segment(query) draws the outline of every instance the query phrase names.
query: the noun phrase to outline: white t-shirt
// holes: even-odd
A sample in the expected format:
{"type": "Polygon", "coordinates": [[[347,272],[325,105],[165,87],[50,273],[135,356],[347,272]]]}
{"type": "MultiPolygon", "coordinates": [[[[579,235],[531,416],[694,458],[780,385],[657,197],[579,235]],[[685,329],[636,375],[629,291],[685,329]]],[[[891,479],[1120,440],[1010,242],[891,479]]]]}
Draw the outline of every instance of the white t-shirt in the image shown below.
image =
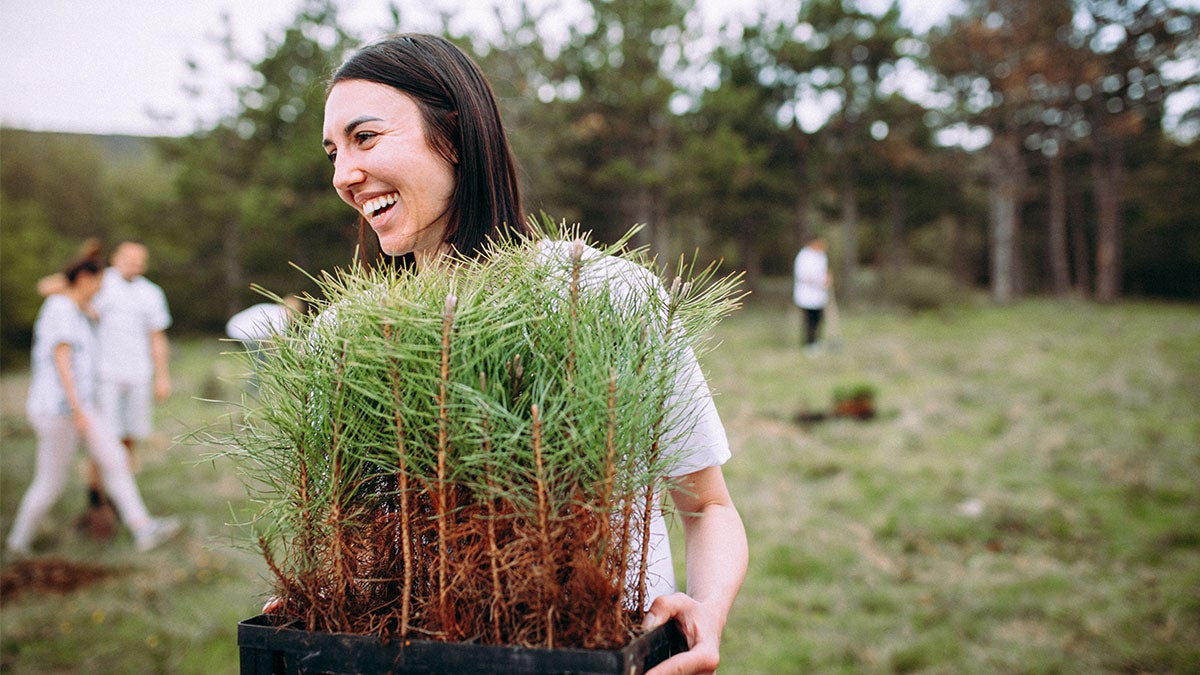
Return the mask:
{"type": "MultiPolygon", "coordinates": [[[[672,457],[672,477],[679,477],[705,468],[723,465],[731,456],[728,440],[710,391],[693,351],[689,347],[684,354],[685,363],[681,367],[672,398],[667,405],[673,409],[682,400],[681,413],[675,418],[692,425],[687,435],[667,433],[672,442],[662,450],[672,457]]],[[[591,261],[582,268],[581,286],[586,290],[589,285],[604,284],[618,294],[644,293],[648,283],[662,286],[649,270],[629,260],[605,255],[596,249],[584,246],[582,259],[591,261]]],[[[655,507],[651,523],[648,565],[646,607],[657,597],[675,592],[676,585],[667,527],[660,508],[655,507]]],[[[539,254],[551,259],[569,260],[574,242],[543,240],[539,242],[539,254]]]]}
{"type": "Polygon", "coordinates": [[[289,320],[289,308],[277,303],[259,303],[246,308],[232,316],[227,323],[225,329],[228,337],[244,342],[256,342],[268,339],[283,332],[286,328],[289,320]]]}
{"type": "Polygon", "coordinates": [[[159,286],[141,276],[127,282],[114,268],[107,268],[104,273],[101,289],[92,302],[100,318],[98,335],[100,344],[99,375],[102,380],[130,383],[144,382],[153,375],[154,369],[150,340],[151,333],[167,329],[172,323],[165,296],[159,286]]]}
{"type": "Polygon", "coordinates": [[[803,308],[817,309],[825,307],[828,301],[828,261],[825,253],[809,247],[804,247],[797,255],[794,262],[794,283],[793,300],[796,305],[803,308]]]}
{"type": "Polygon", "coordinates": [[[26,409],[29,416],[70,416],[72,412],[54,361],[54,351],[59,344],[68,344],[71,348],[71,368],[77,395],[82,405],[89,406],[94,405],[96,352],[97,344],[95,332],[90,320],[71,299],[63,295],[49,295],[40,309],[34,325],[31,358],[31,378],[26,409]]]}

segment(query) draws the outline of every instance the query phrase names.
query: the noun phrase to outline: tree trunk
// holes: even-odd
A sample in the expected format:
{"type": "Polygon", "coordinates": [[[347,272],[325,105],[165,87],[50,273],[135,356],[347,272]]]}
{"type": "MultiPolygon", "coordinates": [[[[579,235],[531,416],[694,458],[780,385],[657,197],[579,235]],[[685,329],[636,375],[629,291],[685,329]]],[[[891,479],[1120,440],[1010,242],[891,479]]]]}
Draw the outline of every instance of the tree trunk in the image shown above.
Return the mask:
{"type": "Polygon", "coordinates": [[[906,218],[906,207],[902,185],[897,180],[893,180],[887,187],[888,213],[887,220],[889,225],[888,229],[887,264],[890,273],[894,275],[901,273],[907,264],[907,252],[905,247],[904,230],[904,222],[906,218]]]}
{"type": "Polygon", "coordinates": [[[222,264],[224,272],[224,277],[226,304],[226,316],[231,316],[240,309],[244,280],[243,268],[241,261],[241,229],[238,219],[233,216],[229,216],[225,223],[222,241],[222,264]]]}
{"type": "Polygon", "coordinates": [[[1075,290],[1080,297],[1089,297],[1092,285],[1089,265],[1088,242],[1085,227],[1086,220],[1084,207],[1081,196],[1076,191],[1069,191],[1067,197],[1069,208],[1068,226],[1071,237],[1071,248],[1074,261],[1075,290]]]}
{"type": "Polygon", "coordinates": [[[1006,304],[1012,301],[1014,292],[1012,261],[1013,233],[1015,213],[1012,201],[1005,195],[1002,187],[994,184],[990,191],[990,228],[991,270],[991,291],[993,300],[1001,304],[1006,304]]]}
{"type": "Polygon", "coordinates": [[[1063,167],[1063,157],[1060,149],[1049,159],[1049,186],[1048,258],[1053,292],[1058,297],[1067,296],[1070,292],[1070,280],[1066,225],[1066,184],[1063,167]]]}
{"type": "MultiPolygon", "coordinates": [[[[669,215],[666,208],[666,198],[659,193],[654,200],[652,205],[653,219],[653,227],[651,231],[653,240],[652,247],[652,255],[657,256],[660,262],[668,262],[676,258],[671,233],[671,224],[669,215]]],[[[661,192],[656,189],[656,193],[661,192]]]]}
{"type": "Polygon", "coordinates": [[[1017,136],[1011,133],[1002,133],[995,138],[990,148],[989,225],[990,232],[989,241],[991,252],[991,286],[993,301],[1002,304],[1008,304],[1014,299],[1016,286],[1015,247],[1019,226],[1019,217],[1024,170],[1017,136]]]}
{"type": "MultiPolygon", "coordinates": [[[[643,226],[641,230],[635,234],[631,241],[632,246],[641,247],[651,246],[655,243],[654,236],[657,224],[652,220],[653,214],[652,204],[653,200],[650,187],[644,184],[638,184],[632,188],[633,192],[627,197],[628,209],[633,221],[625,226],[627,227],[636,224],[643,226]]],[[[652,250],[652,254],[658,252],[652,250]]]]}
{"type": "Polygon", "coordinates": [[[757,249],[757,229],[755,223],[751,221],[745,221],[741,228],[742,234],[737,239],[739,254],[743,262],[745,273],[745,286],[747,290],[753,291],[757,289],[762,276],[761,257],[757,249]]]}
{"type": "Polygon", "coordinates": [[[808,158],[809,143],[808,138],[802,131],[796,128],[796,138],[794,145],[797,163],[797,178],[796,189],[793,250],[798,251],[808,242],[812,235],[809,217],[809,192],[810,186],[808,158]]]}
{"type": "Polygon", "coordinates": [[[660,261],[668,261],[674,258],[675,253],[673,249],[665,189],[669,168],[668,164],[671,154],[669,130],[666,124],[660,121],[655,123],[654,138],[651,161],[656,179],[650,189],[651,195],[650,209],[653,226],[651,233],[652,239],[653,254],[658,256],[660,261]]]}
{"type": "Polygon", "coordinates": [[[1096,205],[1097,233],[1095,271],[1096,299],[1102,302],[1112,302],[1120,295],[1121,270],[1120,209],[1123,174],[1123,153],[1118,140],[1110,140],[1104,143],[1098,143],[1092,166],[1096,205]]]}
{"type": "Polygon", "coordinates": [[[966,248],[966,238],[963,233],[964,228],[962,215],[953,211],[948,217],[946,226],[947,236],[952,256],[951,263],[953,277],[958,284],[968,288],[974,286],[974,276],[969,263],[966,248]]]}
{"type": "Polygon", "coordinates": [[[840,287],[840,296],[848,304],[854,300],[858,255],[858,204],[855,186],[855,175],[848,158],[844,158],[841,174],[841,195],[842,257],[842,271],[840,287]]]}

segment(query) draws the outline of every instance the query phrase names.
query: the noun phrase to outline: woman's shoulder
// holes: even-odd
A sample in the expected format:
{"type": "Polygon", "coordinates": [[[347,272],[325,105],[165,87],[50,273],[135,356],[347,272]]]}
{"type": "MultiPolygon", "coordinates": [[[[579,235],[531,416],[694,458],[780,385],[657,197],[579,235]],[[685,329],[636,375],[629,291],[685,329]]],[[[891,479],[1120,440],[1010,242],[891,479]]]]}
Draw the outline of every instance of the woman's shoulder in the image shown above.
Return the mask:
{"type": "Polygon", "coordinates": [[[45,338],[51,338],[57,340],[66,336],[77,334],[87,327],[87,319],[74,301],[64,295],[56,294],[47,297],[39,311],[35,324],[35,332],[45,338]]]}
{"type": "Polygon", "coordinates": [[[578,239],[570,241],[546,238],[538,241],[539,257],[544,261],[569,268],[577,258],[582,262],[581,274],[586,282],[599,282],[632,284],[657,283],[658,279],[654,272],[645,265],[634,260],[604,252],[578,239]]]}
{"type": "Polygon", "coordinates": [[[568,281],[577,258],[581,263],[579,272],[580,286],[588,292],[609,294],[623,306],[636,305],[652,298],[661,298],[665,291],[662,281],[652,269],[639,258],[622,254],[606,252],[577,239],[572,241],[545,239],[540,243],[540,256],[552,266],[552,277],[568,281]]]}
{"type": "Polygon", "coordinates": [[[54,294],[47,297],[44,302],[40,311],[40,315],[46,317],[55,317],[72,316],[77,313],[78,308],[74,301],[62,294],[54,294]]]}

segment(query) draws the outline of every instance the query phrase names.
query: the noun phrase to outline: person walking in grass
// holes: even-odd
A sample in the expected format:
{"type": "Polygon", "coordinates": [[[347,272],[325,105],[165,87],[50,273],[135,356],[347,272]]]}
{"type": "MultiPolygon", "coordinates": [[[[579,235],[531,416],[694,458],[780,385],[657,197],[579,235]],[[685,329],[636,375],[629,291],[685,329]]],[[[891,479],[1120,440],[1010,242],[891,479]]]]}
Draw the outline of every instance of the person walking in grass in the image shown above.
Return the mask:
{"type": "MultiPolygon", "coordinates": [[[[166,332],[172,321],[165,296],[160,287],[143,276],[148,265],[148,249],[140,243],[127,241],[119,244],[112,254],[110,267],[104,271],[101,288],[93,303],[99,318],[99,410],[125,447],[135,473],[138,461],[134,452],[137,441],[147,438],[151,434],[154,401],[163,402],[170,396],[172,387],[169,368],[169,345],[166,332]]],[[[81,528],[101,539],[115,529],[103,527],[111,519],[112,507],[102,488],[98,468],[93,464],[89,466],[88,509],[81,519],[81,528]]]]}
{"type": "Polygon", "coordinates": [[[46,298],[35,322],[31,360],[31,380],[26,411],[38,442],[35,475],[21,502],[6,544],[12,556],[31,556],[37,526],[59,498],[65,486],[79,441],[83,440],[104,488],[111,496],[118,513],[132,533],[138,550],[149,550],[174,535],[181,527],[175,518],[152,518],[143,502],[130,468],[127,453],[103,416],[98,414],[95,402],[98,345],[90,314],[90,303],[101,287],[101,264],[94,258],[84,258],[69,265],[63,272],[64,287],[46,298]]]}
{"type": "Polygon", "coordinates": [[[794,277],[793,302],[803,313],[803,325],[802,344],[805,350],[811,352],[817,348],[820,328],[825,309],[829,301],[829,291],[832,279],[829,271],[825,240],[819,236],[809,241],[797,255],[794,261],[794,277]]]}

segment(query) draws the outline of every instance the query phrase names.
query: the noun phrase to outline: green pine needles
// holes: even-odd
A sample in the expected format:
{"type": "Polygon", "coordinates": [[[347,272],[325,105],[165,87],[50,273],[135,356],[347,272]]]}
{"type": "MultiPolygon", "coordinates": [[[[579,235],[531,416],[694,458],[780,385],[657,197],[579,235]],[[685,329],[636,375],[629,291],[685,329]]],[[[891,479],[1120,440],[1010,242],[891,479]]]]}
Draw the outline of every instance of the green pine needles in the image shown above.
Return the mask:
{"type": "Polygon", "coordinates": [[[689,351],[703,346],[711,328],[740,303],[739,279],[681,264],[673,283],[664,286],[644,251],[626,249],[629,236],[598,254],[564,226],[557,234],[492,246],[481,257],[421,271],[342,271],[322,276],[315,313],[294,322],[259,356],[256,393],[230,443],[254,497],[263,507],[253,526],[286,612],[313,630],[528,646],[606,648],[626,644],[642,617],[648,580],[643,546],[658,496],[669,486],[674,457],[663,449],[685,437],[690,427],[689,398],[675,386],[689,351]]]}

